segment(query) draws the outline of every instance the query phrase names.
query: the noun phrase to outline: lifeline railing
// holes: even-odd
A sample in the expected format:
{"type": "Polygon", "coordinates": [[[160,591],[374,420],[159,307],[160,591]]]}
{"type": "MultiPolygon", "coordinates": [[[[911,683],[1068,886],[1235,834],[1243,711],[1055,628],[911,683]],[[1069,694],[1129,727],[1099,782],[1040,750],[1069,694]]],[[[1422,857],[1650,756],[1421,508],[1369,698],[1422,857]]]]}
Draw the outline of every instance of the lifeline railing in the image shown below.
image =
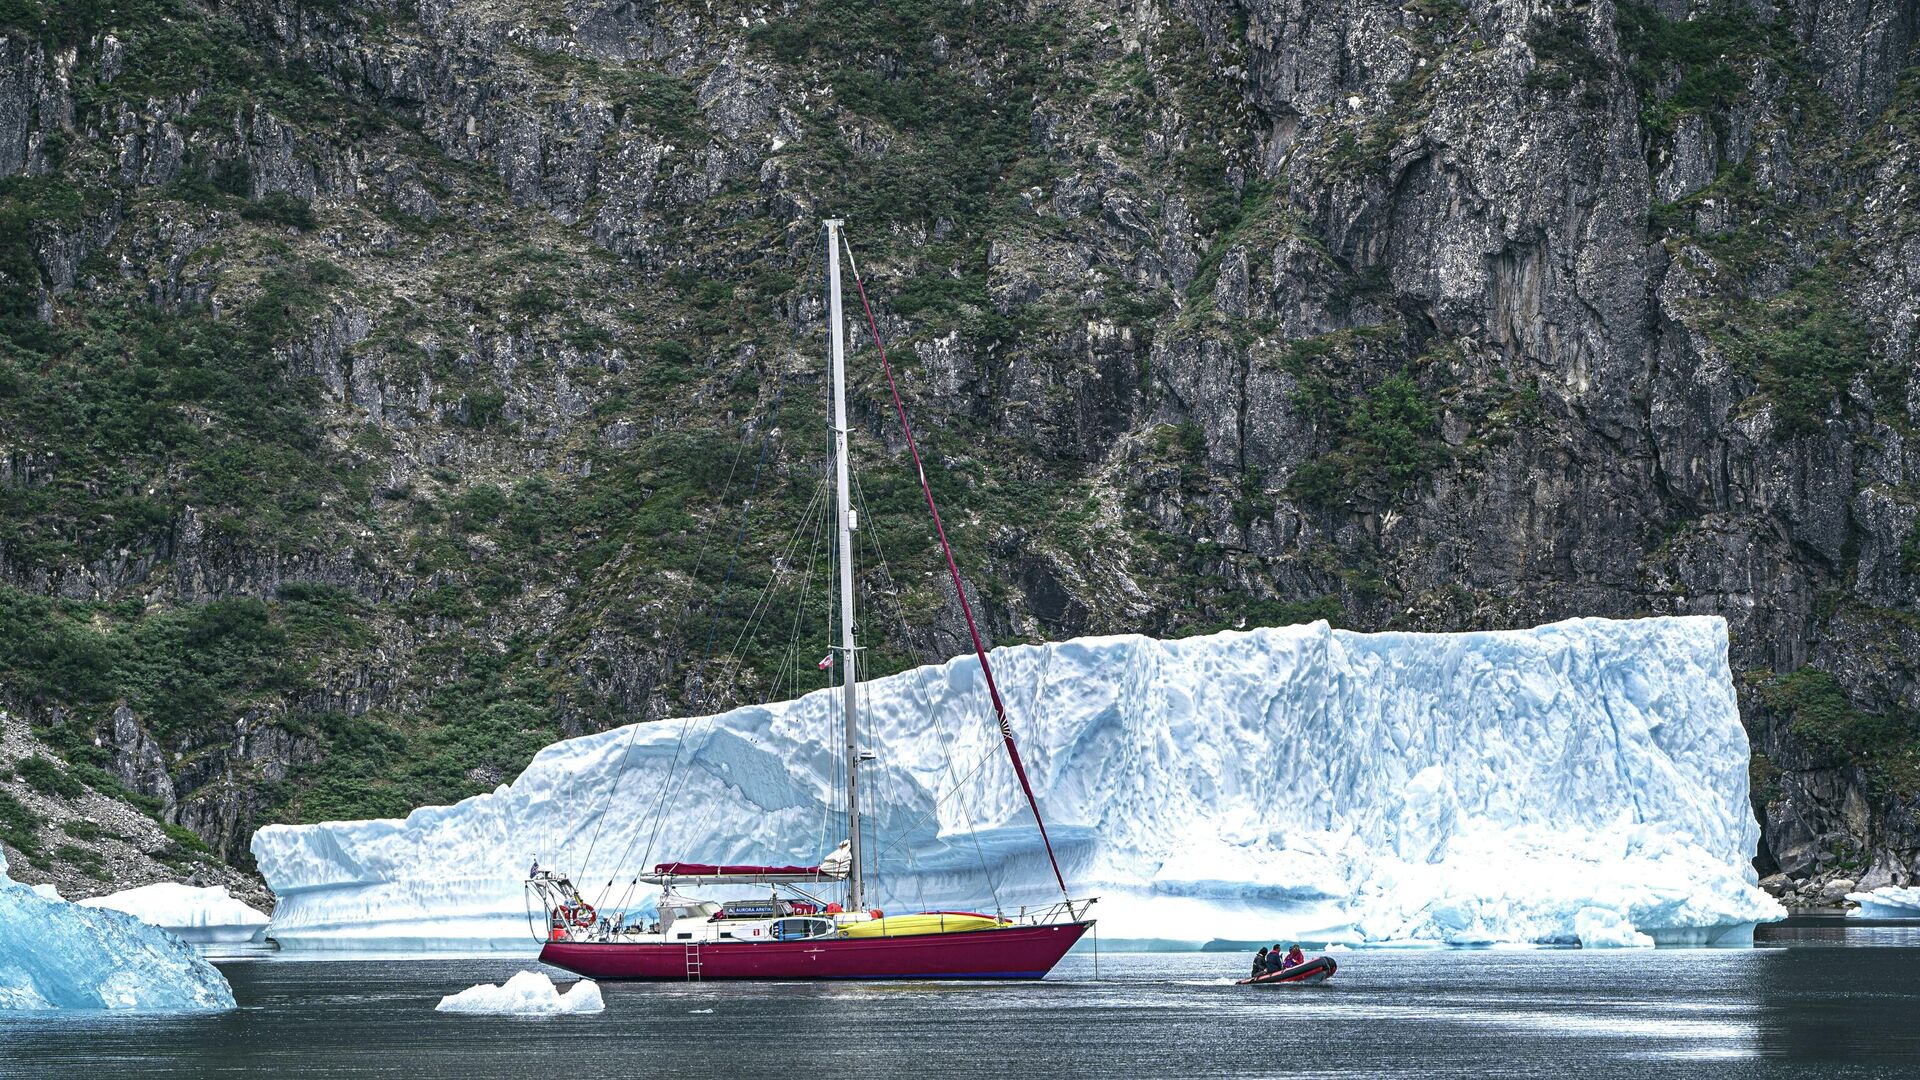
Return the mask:
{"type": "Polygon", "coordinates": [[[1013,925],[1050,925],[1063,923],[1087,921],[1088,912],[1098,901],[1097,897],[1080,899],[1066,899],[1043,906],[1022,906],[1017,913],[1002,916],[1013,925]]]}

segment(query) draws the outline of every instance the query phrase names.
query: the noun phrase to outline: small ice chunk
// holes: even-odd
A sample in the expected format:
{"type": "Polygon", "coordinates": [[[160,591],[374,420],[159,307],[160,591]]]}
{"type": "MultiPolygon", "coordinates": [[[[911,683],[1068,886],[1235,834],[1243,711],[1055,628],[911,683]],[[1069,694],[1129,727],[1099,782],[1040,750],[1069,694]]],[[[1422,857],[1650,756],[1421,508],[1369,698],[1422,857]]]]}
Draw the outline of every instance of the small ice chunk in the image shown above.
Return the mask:
{"type": "Polygon", "coordinates": [[[126,912],[151,925],[161,927],[192,943],[236,943],[250,941],[269,924],[269,916],[231,896],[225,886],[201,888],[175,883],[158,883],[78,902],[86,906],[126,912]]]}
{"type": "Polygon", "coordinates": [[[443,997],[436,1007],[436,1011],[475,1014],[527,1016],[601,1013],[605,1008],[598,985],[591,980],[581,979],[564,993],[543,973],[522,970],[501,985],[482,983],[461,992],[443,997]]]}
{"type": "Polygon", "coordinates": [[[58,890],[57,886],[51,883],[43,883],[30,886],[33,893],[41,897],[54,900],[64,900],[58,890]]]}
{"type": "Polygon", "coordinates": [[[1620,912],[1605,908],[1585,907],[1576,913],[1574,920],[1575,931],[1582,948],[1651,948],[1656,944],[1651,937],[1635,930],[1631,922],[1620,912]]]}
{"type": "Polygon", "coordinates": [[[1845,898],[1861,905],[1852,915],[1864,918],[1897,919],[1920,919],[1920,887],[1885,886],[1868,892],[1849,892],[1845,898]]]}

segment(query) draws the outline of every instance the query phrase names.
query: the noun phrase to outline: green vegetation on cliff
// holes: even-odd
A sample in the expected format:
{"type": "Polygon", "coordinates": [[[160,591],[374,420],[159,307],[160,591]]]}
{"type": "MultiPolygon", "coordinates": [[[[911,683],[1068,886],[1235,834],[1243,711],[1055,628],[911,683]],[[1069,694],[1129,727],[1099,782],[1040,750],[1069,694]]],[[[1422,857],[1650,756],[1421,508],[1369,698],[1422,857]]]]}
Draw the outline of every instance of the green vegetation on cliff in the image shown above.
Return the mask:
{"type": "Polygon", "coordinates": [[[1767,705],[1787,715],[1792,735],[1820,754],[1862,768],[1881,794],[1920,795],[1920,715],[1907,710],[1894,714],[1866,711],[1853,704],[1839,680],[1831,673],[1808,666],[1778,677],[1762,672],[1756,676],[1759,695],[1767,705]]]}
{"type": "MultiPolygon", "coordinates": [[[[0,201],[0,705],[30,719],[38,747],[7,774],[27,800],[103,791],[177,823],[171,858],[193,859],[195,834],[233,861],[261,822],[388,814],[489,789],[557,736],[807,690],[825,629],[819,218],[846,216],[950,530],[996,642],[1120,630],[1173,634],[1324,618],[1349,626],[1467,629],[1590,613],[1725,612],[1741,668],[1810,658],[1763,691],[1802,742],[1907,791],[1901,649],[1875,655],[1888,674],[1843,709],[1820,678],[1862,651],[1805,599],[1868,593],[1897,639],[1920,569],[1906,522],[1871,520],[1862,492],[1904,508],[1919,500],[1900,449],[1914,427],[1901,272],[1918,78],[1829,78],[1816,23],[1714,4],[1681,20],[1644,4],[1525,12],[1438,0],[1373,11],[1276,5],[1128,10],[805,0],[776,12],[678,2],[614,9],[207,6],[187,0],[0,0],[10,62],[0,201]]],[[[855,411],[871,673],[953,654],[962,637],[870,347],[854,334],[855,411]]],[[[6,843],[86,873],[99,842],[0,805],[6,843]]]]}

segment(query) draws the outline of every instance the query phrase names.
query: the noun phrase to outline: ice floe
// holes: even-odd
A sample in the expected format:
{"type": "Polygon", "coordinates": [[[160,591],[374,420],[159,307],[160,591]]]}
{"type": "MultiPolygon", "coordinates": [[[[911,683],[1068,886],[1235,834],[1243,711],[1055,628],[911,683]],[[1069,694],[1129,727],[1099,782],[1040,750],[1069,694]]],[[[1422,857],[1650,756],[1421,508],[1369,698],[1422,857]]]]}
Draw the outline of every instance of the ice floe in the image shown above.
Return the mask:
{"type": "Polygon", "coordinates": [[[543,973],[522,970],[500,985],[483,983],[441,999],[435,1010],[443,1012],[522,1016],[541,1016],[600,1013],[605,1008],[598,984],[582,978],[563,992],[543,973]]]}
{"type": "Polygon", "coordinates": [[[1852,914],[1863,918],[1900,919],[1920,919],[1920,887],[1908,886],[1887,886],[1864,892],[1847,893],[1846,898],[1860,905],[1852,914]]]}

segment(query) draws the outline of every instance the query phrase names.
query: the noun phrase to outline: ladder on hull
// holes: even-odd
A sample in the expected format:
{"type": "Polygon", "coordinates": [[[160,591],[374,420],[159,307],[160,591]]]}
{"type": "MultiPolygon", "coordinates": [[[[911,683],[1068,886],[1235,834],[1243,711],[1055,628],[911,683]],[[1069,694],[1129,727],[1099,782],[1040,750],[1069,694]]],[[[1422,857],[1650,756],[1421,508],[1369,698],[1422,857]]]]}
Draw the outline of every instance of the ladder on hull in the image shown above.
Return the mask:
{"type": "Polygon", "coordinates": [[[703,981],[703,960],[699,943],[690,943],[684,947],[685,952],[684,956],[686,976],[687,981],[703,981]]]}

